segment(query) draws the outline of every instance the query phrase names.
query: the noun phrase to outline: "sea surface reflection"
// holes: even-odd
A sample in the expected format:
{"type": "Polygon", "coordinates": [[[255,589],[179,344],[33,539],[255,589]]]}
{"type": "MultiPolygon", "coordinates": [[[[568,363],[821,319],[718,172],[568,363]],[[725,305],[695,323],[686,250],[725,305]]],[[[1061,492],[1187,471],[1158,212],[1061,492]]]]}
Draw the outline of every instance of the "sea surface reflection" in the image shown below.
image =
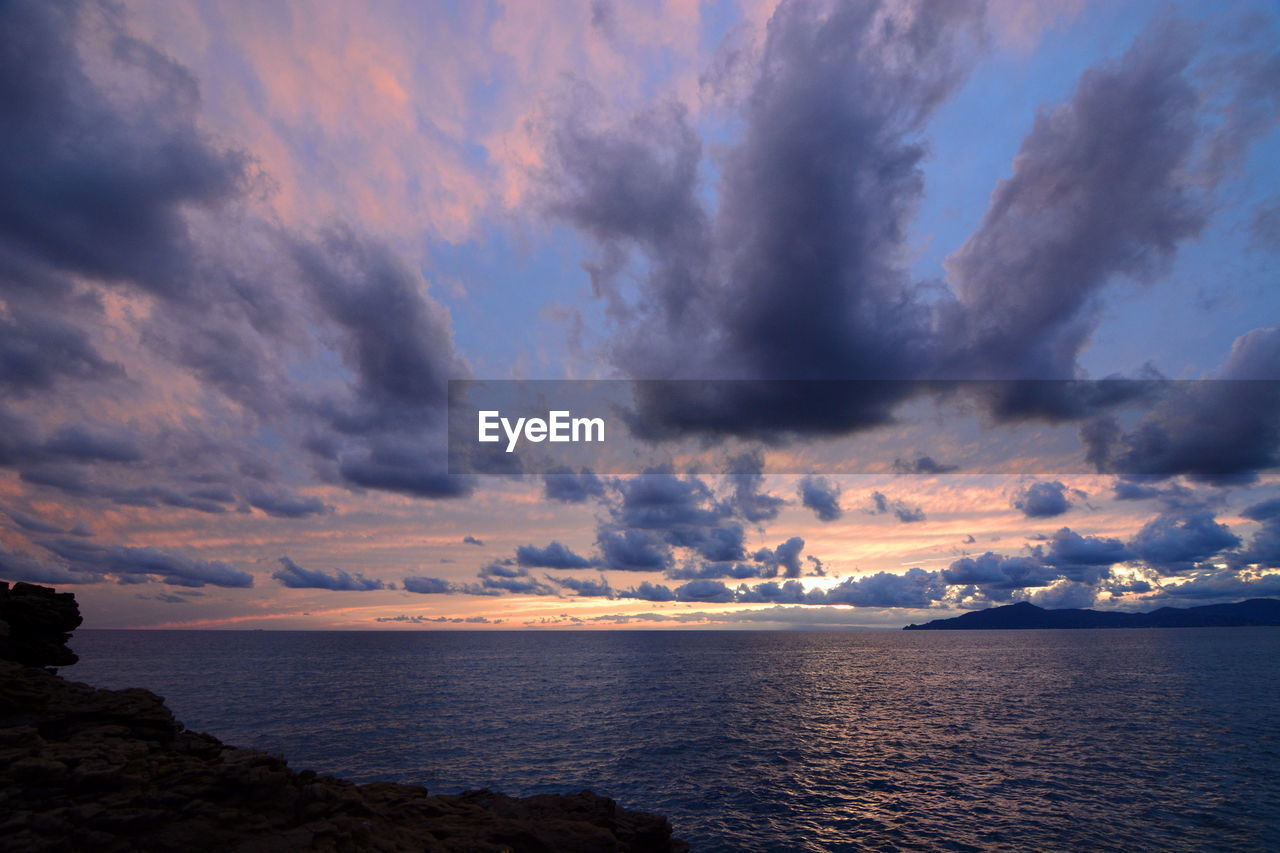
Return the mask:
{"type": "Polygon", "coordinates": [[[665,813],[696,850],[1280,850],[1280,630],[1266,628],[1109,631],[912,632],[175,632],[79,631],[72,642],[83,662],[63,674],[104,687],[144,686],[165,696],[180,720],[230,743],[284,753],[296,769],[311,768],[353,779],[410,781],[444,793],[485,786],[516,794],[594,789],[634,808],[665,813]]]}

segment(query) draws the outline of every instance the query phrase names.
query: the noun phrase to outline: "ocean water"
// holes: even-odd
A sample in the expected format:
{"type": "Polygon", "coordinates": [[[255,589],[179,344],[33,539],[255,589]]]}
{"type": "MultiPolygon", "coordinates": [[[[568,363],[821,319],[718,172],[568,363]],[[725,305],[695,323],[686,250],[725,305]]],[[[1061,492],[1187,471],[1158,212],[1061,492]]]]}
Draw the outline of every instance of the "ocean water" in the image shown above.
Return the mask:
{"type": "Polygon", "coordinates": [[[292,765],[363,781],[384,779],[422,784],[439,794],[486,786],[515,795],[594,789],[632,808],[665,813],[695,850],[1280,851],[1280,628],[1111,631],[937,632],[190,632],[80,631],[71,642],[83,661],[63,674],[103,687],[144,686],[165,696],[180,719],[229,743],[283,753],[292,765]]]}

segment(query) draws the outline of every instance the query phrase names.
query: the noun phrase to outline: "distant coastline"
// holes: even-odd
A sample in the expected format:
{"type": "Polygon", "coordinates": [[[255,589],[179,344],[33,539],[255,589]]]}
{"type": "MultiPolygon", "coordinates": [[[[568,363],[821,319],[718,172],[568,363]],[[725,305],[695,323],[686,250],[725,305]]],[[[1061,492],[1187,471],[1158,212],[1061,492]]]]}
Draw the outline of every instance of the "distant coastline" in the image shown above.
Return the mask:
{"type": "Polygon", "coordinates": [[[1280,599],[1251,599],[1232,604],[1205,605],[1187,608],[1166,607],[1143,613],[1108,612],[1085,609],[1047,609],[1025,602],[966,613],[961,616],[905,626],[903,630],[1003,630],[1036,629],[1160,628],[1280,626],[1280,599]]]}

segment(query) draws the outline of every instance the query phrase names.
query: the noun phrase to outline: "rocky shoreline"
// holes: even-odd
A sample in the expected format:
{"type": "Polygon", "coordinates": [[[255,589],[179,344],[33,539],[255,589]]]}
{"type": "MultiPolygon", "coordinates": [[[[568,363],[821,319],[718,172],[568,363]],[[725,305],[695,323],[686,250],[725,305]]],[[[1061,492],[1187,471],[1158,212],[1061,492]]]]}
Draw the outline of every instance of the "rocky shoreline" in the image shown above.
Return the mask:
{"type": "Polygon", "coordinates": [[[104,690],[65,679],[45,667],[68,666],[77,659],[65,644],[81,620],[74,597],[42,586],[0,583],[0,851],[303,851],[686,851],[688,846],[674,838],[665,817],[626,810],[593,792],[515,798],[485,790],[433,797],[425,788],[388,782],[361,785],[308,771],[293,771],[282,756],[228,746],[210,735],[187,731],[158,696],[144,689],[104,690]]]}

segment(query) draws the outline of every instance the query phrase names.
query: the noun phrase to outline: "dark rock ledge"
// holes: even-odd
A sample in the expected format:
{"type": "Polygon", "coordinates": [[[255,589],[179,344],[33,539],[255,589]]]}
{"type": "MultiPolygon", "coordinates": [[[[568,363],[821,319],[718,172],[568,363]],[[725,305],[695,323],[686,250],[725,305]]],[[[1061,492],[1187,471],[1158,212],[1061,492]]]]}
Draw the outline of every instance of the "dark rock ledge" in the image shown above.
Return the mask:
{"type": "Polygon", "coordinates": [[[292,771],[281,756],[228,746],[208,735],[185,730],[158,696],[144,689],[104,690],[67,680],[42,667],[65,666],[77,659],[64,644],[81,620],[73,595],[34,585],[0,583],[0,851],[25,851],[391,851],[687,851],[687,845],[673,838],[666,817],[624,810],[612,800],[589,792],[515,798],[481,789],[454,796],[431,796],[425,788],[393,783],[356,784],[309,771],[292,771]]]}

